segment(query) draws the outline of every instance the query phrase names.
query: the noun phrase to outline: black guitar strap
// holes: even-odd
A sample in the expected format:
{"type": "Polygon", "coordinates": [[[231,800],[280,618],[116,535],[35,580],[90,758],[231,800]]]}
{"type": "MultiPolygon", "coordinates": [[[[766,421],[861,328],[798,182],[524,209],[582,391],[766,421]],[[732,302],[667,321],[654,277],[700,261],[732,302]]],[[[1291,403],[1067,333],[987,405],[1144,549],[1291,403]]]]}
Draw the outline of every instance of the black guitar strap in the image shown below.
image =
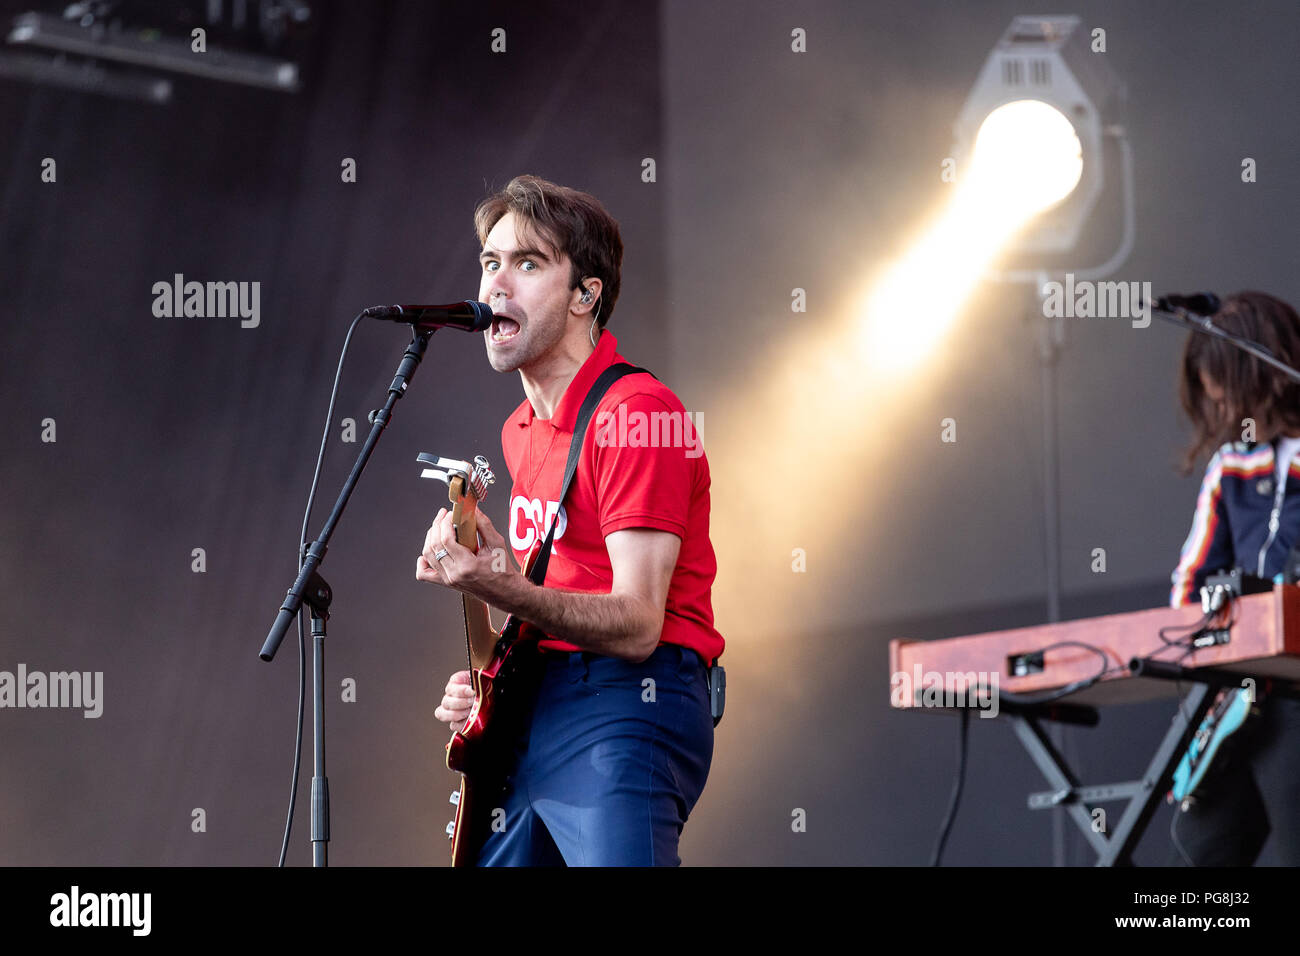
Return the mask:
{"type": "MultiPolygon", "coordinates": [[[[592,385],[577,414],[572,442],[570,446],[562,488],[558,500],[562,504],[575,476],[586,430],[590,419],[600,401],[613,383],[625,375],[643,372],[650,374],[647,370],[625,363],[617,363],[606,368],[592,385]]],[[[543,585],[558,521],[558,511],[529,575],[529,579],[539,586],[543,585]]]]}

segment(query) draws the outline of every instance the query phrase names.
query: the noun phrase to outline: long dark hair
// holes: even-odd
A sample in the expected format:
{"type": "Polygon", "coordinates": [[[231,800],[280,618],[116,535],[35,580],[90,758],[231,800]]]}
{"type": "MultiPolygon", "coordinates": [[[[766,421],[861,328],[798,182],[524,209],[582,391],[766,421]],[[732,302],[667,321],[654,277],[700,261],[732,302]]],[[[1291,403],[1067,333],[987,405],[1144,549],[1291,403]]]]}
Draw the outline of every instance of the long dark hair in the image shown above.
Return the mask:
{"type": "MultiPolygon", "coordinates": [[[[1190,472],[1201,457],[1207,457],[1225,442],[1241,441],[1243,419],[1264,416],[1287,428],[1300,430],[1300,385],[1255,357],[1222,340],[1199,333],[1191,333],[1186,343],[1181,364],[1180,400],[1194,427],[1194,437],[1183,458],[1184,472],[1190,472]],[[1202,372],[1225,392],[1221,403],[1209,398],[1201,381],[1202,372]]],[[[1290,305],[1270,295],[1255,291],[1243,291],[1226,298],[1211,319],[1217,327],[1263,346],[1277,359],[1293,367],[1300,366],[1300,317],[1290,305]]]]}

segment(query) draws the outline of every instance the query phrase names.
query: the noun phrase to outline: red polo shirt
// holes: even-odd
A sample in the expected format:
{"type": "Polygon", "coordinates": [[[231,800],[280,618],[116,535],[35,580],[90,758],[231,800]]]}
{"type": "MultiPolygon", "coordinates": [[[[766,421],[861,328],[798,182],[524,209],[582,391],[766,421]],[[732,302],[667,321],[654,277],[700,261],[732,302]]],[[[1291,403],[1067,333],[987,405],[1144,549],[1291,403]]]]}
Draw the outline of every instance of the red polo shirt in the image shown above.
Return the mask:
{"type": "MultiPolygon", "coordinates": [[[[613,577],[604,537],[620,529],[647,528],[673,533],[683,541],[668,591],[661,641],[692,647],[708,662],[721,655],[725,642],[713,625],[710,588],[716,575],[716,560],[708,534],[710,474],[701,443],[702,421],[687,413],[674,393],[650,374],[636,373],[623,376],[610,387],[589,422],[575,476],[562,509],[558,501],[578,410],[595,379],[610,365],[628,361],[617,353],[616,337],[604,330],[595,349],[571,381],[550,420],[537,418],[527,399],[506,420],[502,433],[503,456],[513,481],[506,538],[522,567],[530,551],[539,548],[555,517],[560,516],[544,585],[589,593],[610,593],[613,577]]],[[[577,651],[577,646],[546,636],[526,623],[521,633],[539,637],[542,649],[577,651]]]]}

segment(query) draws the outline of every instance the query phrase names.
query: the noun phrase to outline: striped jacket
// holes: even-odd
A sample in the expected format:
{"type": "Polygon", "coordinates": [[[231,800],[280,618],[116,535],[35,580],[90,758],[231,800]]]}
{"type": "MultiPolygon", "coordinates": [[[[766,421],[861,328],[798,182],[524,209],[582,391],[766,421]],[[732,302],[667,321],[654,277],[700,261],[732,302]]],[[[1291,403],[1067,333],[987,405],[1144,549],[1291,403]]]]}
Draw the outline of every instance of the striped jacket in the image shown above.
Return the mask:
{"type": "Polygon", "coordinates": [[[1193,523],[1172,576],[1171,605],[1178,606],[1199,600],[1199,589],[1208,575],[1237,567],[1267,580],[1279,575],[1293,546],[1300,538],[1300,454],[1291,461],[1286,480],[1279,488],[1275,480],[1275,443],[1231,443],[1222,445],[1209,461],[1197,500],[1193,523]]]}

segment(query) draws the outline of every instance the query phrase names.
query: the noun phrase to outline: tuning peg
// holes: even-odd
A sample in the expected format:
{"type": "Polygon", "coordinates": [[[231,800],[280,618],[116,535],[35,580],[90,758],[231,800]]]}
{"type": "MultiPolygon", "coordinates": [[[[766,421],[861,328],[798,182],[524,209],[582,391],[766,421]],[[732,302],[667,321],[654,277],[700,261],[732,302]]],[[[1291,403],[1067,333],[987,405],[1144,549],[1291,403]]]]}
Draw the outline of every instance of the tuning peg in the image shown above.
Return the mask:
{"type": "Polygon", "coordinates": [[[495,482],[495,476],[491,469],[488,461],[484,456],[480,455],[474,458],[475,473],[472,479],[476,495],[481,499],[486,496],[486,485],[495,482]]]}
{"type": "Polygon", "coordinates": [[[461,794],[459,790],[450,792],[449,801],[452,805],[459,806],[461,794]]]}
{"type": "Polygon", "coordinates": [[[448,823],[445,830],[447,837],[449,840],[454,838],[455,829],[455,825],[454,821],[448,823]]]}

